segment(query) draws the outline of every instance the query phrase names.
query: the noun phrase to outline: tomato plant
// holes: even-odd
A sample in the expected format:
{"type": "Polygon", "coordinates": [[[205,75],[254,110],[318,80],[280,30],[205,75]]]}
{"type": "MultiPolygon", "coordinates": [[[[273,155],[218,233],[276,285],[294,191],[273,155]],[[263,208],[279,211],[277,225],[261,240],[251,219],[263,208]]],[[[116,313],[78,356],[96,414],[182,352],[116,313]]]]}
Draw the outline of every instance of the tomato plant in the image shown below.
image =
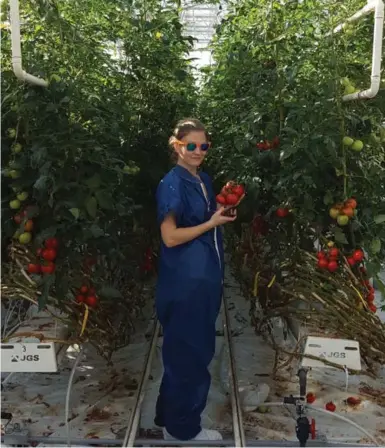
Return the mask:
{"type": "MultiPolygon", "coordinates": [[[[343,94],[368,88],[370,79],[373,27],[373,17],[360,18],[348,32],[332,33],[333,29],[364,5],[361,0],[349,0],[343,4],[332,0],[321,2],[279,2],[242,0],[231,5],[228,16],[220,24],[212,47],[215,64],[205,69],[200,105],[201,118],[207,122],[213,137],[213,146],[208,162],[219,186],[226,178],[234,178],[246,185],[248,194],[238,212],[238,219],[233,231],[225,229],[233,253],[234,265],[248,295],[253,288],[252,279],[256,276],[254,292],[263,308],[266,318],[278,316],[303,319],[310,325],[354,338],[369,346],[373,343],[363,331],[357,334],[355,321],[361,321],[374,328],[380,340],[385,344],[385,328],[366,302],[360,267],[365,265],[368,279],[374,277],[385,298],[385,288],[378,276],[385,259],[385,183],[377,180],[385,178],[385,131],[384,124],[385,110],[384,79],[377,97],[367,101],[342,102],[343,94]],[[268,222],[269,231],[264,234],[251,232],[256,215],[268,222]],[[318,261],[315,252],[325,250],[329,241],[339,250],[328,258],[321,257],[318,261]],[[357,311],[353,320],[346,315],[344,306],[357,311]]],[[[379,358],[370,348],[365,355],[373,362],[379,358]]],[[[376,343],[381,358],[385,362],[385,349],[376,343]]]]}
{"type": "MultiPolygon", "coordinates": [[[[10,29],[2,27],[2,233],[4,285],[8,287],[5,297],[17,299],[16,286],[22,284],[31,303],[37,299],[41,309],[49,303],[66,312],[75,328],[81,323],[85,307],[76,303],[76,292],[85,279],[98,289],[98,301],[88,299],[92,308],[87,323],[85,336],[91,338],[106,353],[127,342],[133,327],[132,320],[143,303],[143,274],[140,269],[146,248],[153,245],[158,232],[154,225],[154,189],[169,165],[168,138],[174,124],[180,117],[190,115],[195,103],[194,81],[186,55],[191,47],[191,39],[182,35],[182,29],[176,8],[160,6],[157,1],[139,2],[88,0],[75,0],[71,3],[28,0],[20,4],[23,63],[27,71],[49,81],[48,89],[18,82],[11,69],[10,29]],[[20,271],[20,265],[31,276],[33,283],[27,281],[20,271]],[[27,268],[41,263],[41,269],[27,268]]],[[[3,21],[9,20],[8,1],[2,1],[3,21]]]]}

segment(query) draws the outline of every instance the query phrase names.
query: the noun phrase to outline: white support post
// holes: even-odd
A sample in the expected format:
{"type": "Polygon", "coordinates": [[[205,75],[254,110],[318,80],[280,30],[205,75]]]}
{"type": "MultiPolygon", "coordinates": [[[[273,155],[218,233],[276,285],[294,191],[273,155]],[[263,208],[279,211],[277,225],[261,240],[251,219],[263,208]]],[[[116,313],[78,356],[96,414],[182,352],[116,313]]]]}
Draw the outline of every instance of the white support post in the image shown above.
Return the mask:
{"type": "Polygon", "coordinates": [[[366,90],[361,91],[349,94],[343,96],[343,102],[364,99],[369,99],[375,97],[379,91],[382,53],[382,44],[384,21],[384,4],[383,0],[368,0],[368,4],[352,16],[344,23],[336,27],[332,32],[336,33],[344,29],[348,25],[373,12],[374,14],[374,30],[373,43],[372,60],[371,83],[370,87],[366,90]]]}
{"type": "Polygon", "coordinates": [[[36,77],[25,72],[22,67],[21,45],[20,34],[20,23],[19,4],[19,0],[10,0],[10,14],[11,32],[12,54],[12,64],[14,73],[17,78],[22,81],[35,85],[46,87],[48,86],[48,82],[46,80],[36,77]]]}

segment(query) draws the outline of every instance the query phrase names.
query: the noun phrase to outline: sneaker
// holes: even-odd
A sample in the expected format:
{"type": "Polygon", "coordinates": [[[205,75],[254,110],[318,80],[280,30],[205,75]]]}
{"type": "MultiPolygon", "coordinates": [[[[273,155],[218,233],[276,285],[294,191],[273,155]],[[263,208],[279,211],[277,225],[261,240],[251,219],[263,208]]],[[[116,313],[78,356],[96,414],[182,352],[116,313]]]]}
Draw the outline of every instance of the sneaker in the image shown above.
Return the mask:
{"type": "MultiPolygon", "coordinates": [[[[194,438],[190,439],[191,440],[208,441],[223,440],[222,435],[217,431],[203,428],[194,438]]],[[[169,434],[165,428],[163,428],[163,432],[164,440],[178,440],[169,434]]]]}

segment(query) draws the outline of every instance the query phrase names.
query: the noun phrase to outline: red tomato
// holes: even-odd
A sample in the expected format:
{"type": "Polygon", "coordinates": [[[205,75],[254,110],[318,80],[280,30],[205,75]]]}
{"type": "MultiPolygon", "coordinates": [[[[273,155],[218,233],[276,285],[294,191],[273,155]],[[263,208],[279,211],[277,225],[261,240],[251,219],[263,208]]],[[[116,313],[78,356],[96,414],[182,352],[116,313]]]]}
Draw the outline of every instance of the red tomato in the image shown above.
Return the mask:
{"type": "Polygon", "coordinates": [[[348,397],[346,401],[348,405],[355,406],[360,404],[361,403],[361,399],[356,397],[348,397]]]}
{"type": "Polygon", "coordinates": [[[317,253],[317,257],[319,260],[322,259],[326,258],[326,255],[324,251],[320,251],[317,253]]]}
{"type": "Polygon", "coordinates": [[[367,297],[367,301],[369,302],[373,302],[375,297],[374,294],[370,293],[369,293],[367,297]]]}
{"type": "Polygon", "coordinates": [[[33,229],[33,221],[31,220],[27,220],[24,226],[24,231],[27,232],[31,232],[33,229]]]}
{"type": "Polygon", "coordinates": [[[76,296],[76,302],[79,303],[83,303],[85,301],[85,297],[84,296],[79,294],[79,295],[76,296]]]}
{"type": "Polygon", "coordinates": [[[357,201],[355,199],[351,198],[352,199],[348,199],[345,204],[347,207],[351,207],[352,209],[356,209],[357,205],[357,201]]]}
{"type": "Polygon", "coordinates": [[[226,200],[226,205],[235,205],[237,204],[239,200],[238,196],[232,193],[231,193],[227,195],[226,200]]]}
{"type": "Polygon", "coordinates": [[[321,258],[318,262],[318,267],[322,269],[326,269],[328,267],[329,263],[327,259],[325,258],[321,258]]]}
{"type": "Polygon", "coordinates": [[[229,190],[225,185],[221,190],[220,194],[225,197],[226,197],[229,192],[229,190]]]}
{"type": "Polygon", "coordinates": [[[241,185],[236,185],[233,189],[233,193],[239,197],[243,196],[243,195],[245,191],[244,187],[241,185]]]}
{"type": "Polygon", "coordinates": [[[27,269],[29,273],[34,274],[38,273],[42,270],[41,269],[40,265],[31,263],[29,264],[27,269]]]}
{"type": "Polygon", "coordinates": [[[218,194],[216,197],[216,202],[220,204],[225,205],[226,203],[226,197],[221,194],[218,194]]]}
{"type": "Polygon", "coordinates": [[[48,249],[57,249],[58,245],[58,240],[55,238],[48,238],[45,242],[45,247],[48,249]]]}
{"type": "Polygon", "coordinates": [[[267,140],[266,142],[265,140],[265,149],[267,149],[267,150],[272,148],[272,144],[271,142],[267,140]]]}
{"type": "Polygon", "coordinates": [[[312,404],[316,399],[316,398],[315,394],[310,392],[306,395],[306,399],[307,403],[312,404]]]}
{"type": "Polygon", "coordinates": [[[331,257],[338,257],[339,253],[339,252],[338,248],[331,248],[329,251],[330,258],[331,257]]]}
{"type": "Polygon", "coordinates": [[[48,261],[54,261],[56,258],[57,254],[55,249],[46,249],[42,251],[42,258],[43,258],[48,261]]]}
{"type": "Polygon", "coordinates": [[[82,294],[86,294],[88,290],[88,287],[84,285],[82,287],[81,285],[80,291],[82,294]]]}
{"type": "Polygon", "coordinates": [[[276,211],[277,216],[282,218],[287,216],[289,212],[290,211],[286,208],[278,208],[276,211]]]}
{"type": "Polygon", "coordinates": [[[352,257],[348,257],[347,260],[350,266],[354,266],[356,264],[356,260],[352,257]]]}
{"type": "Polygon", "coordinates": [[[364,254],[362,250],[358,250],[354,251],[352,256],[357,262],[361,262],[364,258],[364,254]]]}
{"type": "Polygon", "coordinates": [[[86,304],[90,306],[91,307],[95,307],[97,303],[97,300],[96,296],[92,295],[91,296],[87,296],[85,300],[86,304]]]}
{"type": "Polygon", "coordinates": [[[55,270],[55,264],[51,261],[50,261],[46,264],[41,266],[41,271],[45,274],[52,274],[55,270]]]}
{"type": "Polygon", "coordinates": [[[330,272],[334,272],[338,269],[338,265],[336,261],[330,261],[328,265],[328,269],[330,272]]]}
{"type": "Polygon", "coordinates": [[[19,214],[18,214],[14,216],[14,220],[16,224],[20,224],[22,219],[21,215],[19,214]]]}
{"type": "Polygon", "coordinates": [[[334,412],[336,409],[336,407],[334,403],[332,402],[328,402],[327,404],[326,402],[325,409],[330,412],[334,412]]]}
{"type": "Polygon", "coordinates": [[[369,305],[369,309],[374,313],[376,313],[377,309],[376,305],[374,303],[370,303],[369,305]]]}

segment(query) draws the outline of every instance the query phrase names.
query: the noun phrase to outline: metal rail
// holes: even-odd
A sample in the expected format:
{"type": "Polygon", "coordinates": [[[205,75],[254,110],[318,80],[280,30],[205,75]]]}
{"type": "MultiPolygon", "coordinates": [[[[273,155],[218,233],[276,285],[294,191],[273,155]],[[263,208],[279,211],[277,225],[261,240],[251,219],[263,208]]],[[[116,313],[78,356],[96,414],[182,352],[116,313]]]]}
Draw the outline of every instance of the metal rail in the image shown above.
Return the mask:
{"type": "Polygon", "coordinates": [[[122,446],[125,447],[133,447],[137,433],[140,420],[140,413],[142,404],[144,400],[146,386],[150,374],[152,363],[153,358],[155,351],[160,329],[160,324],[158,320],[156,320],[148,352],[146,357],[144,370],[139,386],[136,397],[136,401],[129,418],[128,425],[122,446]]]}
{"type": "MultiPolygon", "coordinates": [[[[138,438],[135,442],[135,447],[163,447],[186,446],[190,447],[194,446],[201,447],[234,447],[234,442],[231,438],[220,441],[194,441],[193,445],[190,441],[171,441],[160,439],[150,439],[138,438]]],[[[71,446],[82,446],[86,445],[103,447],[108,446],[122,446],[123,439],[107,439],[102,438],[98,439],[71,439],[71,446]]],[[[39,437],[31,436],[24,443],[21,439],[17,442],[16,437],[13,444],[22,444],[42,443],[46,445],[61,445],[66,443],[66,437],[61,437],[43,436],[39,437]]],[[[260,440],[253,440],[249,439],[247,445],[249,447],[278,447],[282,448],[293,447],[298,447],[298,441],[278,441],[270,440],[266,441],[260,440]]],[[[372,447],[374,445],[339,442],[328,442],[312,441],[308,440],[307,446],[312,447],[332,447],[363,448],[372,447]]],[[[7,441],[7,437],[1,436],[1,445],[7,441]]]]}
{"type": "Polygon", "coordinates": [[[227,299],[223,293],[223,298],[224,318],[223,323],[224,333],[228,346],[230,370],[231,394],[231,401],[233,424],[234,439],[236,447],[246,447],[246,440],[244,432],[242,412],[241,404],[239,395],[237,375],[234,357],[234,350],[231,335],[231,331],[229,315],[227,304],[227,299]]]}
{"type": "MultiPolygon", "coordinates": [[[[223,296],[223,326],[225,339],[228,346],[230,370],[231,396],[231,400],[233,423],[234,441],[230,445],[234,444],[238,447],[246,447],[246,442],[243,425],[242,413],[238,387],[237,375],[234,358],[234,351],[231,336],[230,320],[225,296],[223,296]]],[[[149,348],[145,361],[143,374],[138,389],[134,406],[130,415],[122,447],[131,447],[138,446],[138,441],[136,441],[140,419],[141,407],[144,400],[147,382],[150,374],[153,358],[160,330],[160,326],[159,321],[156,321],[149,348]]],[[[203,446],[230,446],[228,441],[218,441],[211,443],[204,441],[203,446]]],[[[202,444],[189,441],[188,446],[201,446],[202,444]]],[[[159,439],[156,446],[164,445],[159,439]]],[[[176,445],[181,444],[181,441],[176,441],[176,445]]],[[[170,445],[169,440],[165,443],[170,445]]]]}

